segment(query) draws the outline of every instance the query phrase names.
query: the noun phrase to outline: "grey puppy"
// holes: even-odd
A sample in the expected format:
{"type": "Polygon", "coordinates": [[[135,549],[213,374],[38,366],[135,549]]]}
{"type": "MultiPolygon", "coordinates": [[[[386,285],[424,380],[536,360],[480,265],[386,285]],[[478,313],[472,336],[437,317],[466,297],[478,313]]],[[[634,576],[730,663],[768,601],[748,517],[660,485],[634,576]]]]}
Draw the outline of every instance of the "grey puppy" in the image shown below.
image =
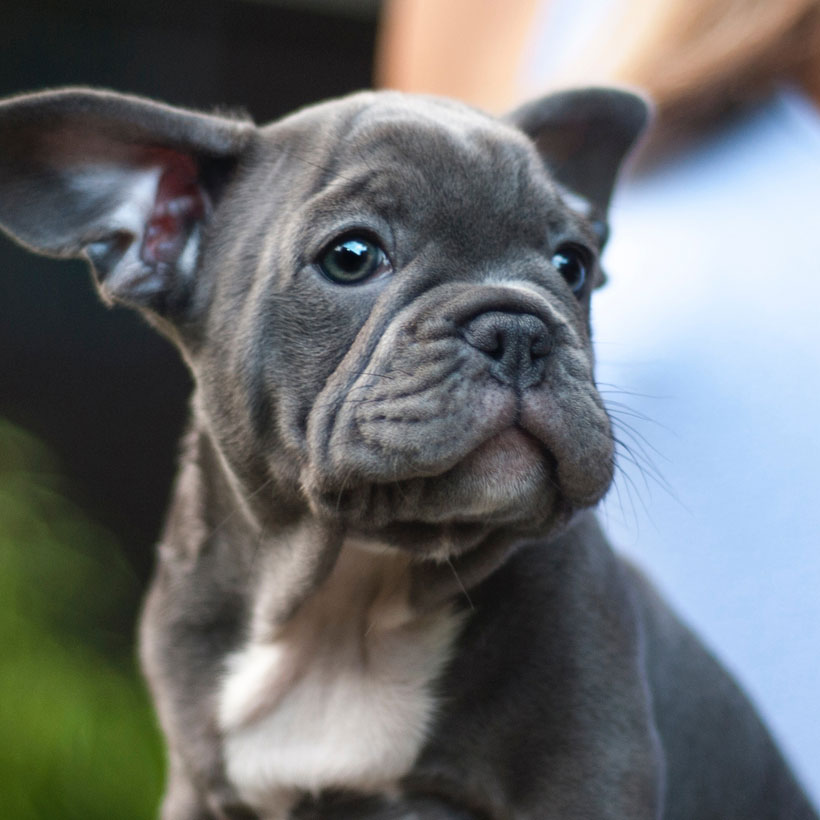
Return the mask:
{"type": "Polygon", "coordinates": [[[0,104],[0,222],[13,237],[40,253],[89,258],[103,299],[132,305],[178,346],[197,384],[179,474],[142,623],[140,654],[169,746],[170,773],[161,816],[167,820],[362,818],[437,820],[816,818],[745,697],[633,568],[614,556],[590,511],[612,482],[613,444],[609,420],[595,385],[589,323],[590,292],[602,279],[597,260],[605,234],[604,216],[618,167],[647,120],[645,103],[624,91],[589,89],[548,96],[499,121],[452,101],[367,92],[304,110],[270,125],[195,113],[108,92],[70,89],[14,98],[0,104]]]}

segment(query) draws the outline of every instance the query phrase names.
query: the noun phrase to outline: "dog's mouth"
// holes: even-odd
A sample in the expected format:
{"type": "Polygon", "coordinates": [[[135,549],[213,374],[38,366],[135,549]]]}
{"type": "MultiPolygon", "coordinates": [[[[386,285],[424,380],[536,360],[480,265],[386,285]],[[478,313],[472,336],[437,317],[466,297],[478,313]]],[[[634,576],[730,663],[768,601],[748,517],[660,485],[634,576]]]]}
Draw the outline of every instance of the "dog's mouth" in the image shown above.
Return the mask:
{"type": "Polygon", "coordinates": [[[309,460],[302,469],[302,486],[315,513],[374,534],[399,526],[422,525],[448,529],[513,527],[545,532],[574,509],[597,503],[610,483],[612,444],[608,420],[592,379],[590,353],[584,336],[557,314],[552,304],[525,294],[523,305],[511,304],[517,294],[491,287],[480,299],[459,289],[447,300],[434,288],[396,318],[364,358],[357,359],[352,347],[347,366],[339,366],[314,402],[308,425],[309,460]],[[497,330],[478,346],[463,338],[459,316],[478,313],[497,330]],[[541,328],[552,340],[548,357],[534,348],[532,328],[541,328]],[[498,351],[488,349],[493,338],[510,354],[505,370],[498,364],[498,351]]]}
{"type": "Polygon", "coordinates": [[[472,394],[470,404],[456,408],[454,415],[435,415],[428,421],[356,420],[343,429],[348,436],[332,454],[339,460],[332,470],[314,469],[304,485],[315,513],[336,520],[371,537],[401,538],[402,530],[415,530],[415,549],[425,549],[418,536],[421,530],[430,530],[429,538],[438,542],[455,542],[467,549],[490,530],[505,526],[543,535],[566,520],[575,510],[597,503],[611,480],[611,443],[606,418],[593,399],[592,389],[580,387],[566,398],[545,389],[518,396],[512,391],[488,384],[472,394]]]}
{"type": "Polygon", "coordinates": [[[512,426],[491,437],[468,454],[461,464],[463,468],[500,484],[508,484],[529,480],[534,472],[542,473],[545,469],[545,461],[550,462],[555,461],[542,443],[529,433],[517,426],[512,426]]]}
{"type": "Polygon", "coordinates": [[[471,542],[491,527],[529,522],[542,523],[555,515],[556,509],[565,503],[556,478],[557,461],[545,444],[517,425],[510,425],[486,439],[453,464],[444,465],[441,470],[420,476],[389,480],[361,482],[313,494],[322,514],[342,519],[359,531],[372,535],[389,530],[394,538],[404,529],[414,528],[417,540],[419,528],[445,529],[458,534],[458,542],[471,542]]]}
{"type": "Polygon", "coordinates": [[[526,534],[543,533],[561,525],[570,519],[576,508],[561,491],[557,482],[557,462],[546,446],[531,434],[516,426],[511,426],[492,436],[466,455],[461,461],[437,475],[375,484],[336,498],[336,514],[341,515],[356,533],[437,560],[443,560],[472,552],[501,530],[526,534]]]}

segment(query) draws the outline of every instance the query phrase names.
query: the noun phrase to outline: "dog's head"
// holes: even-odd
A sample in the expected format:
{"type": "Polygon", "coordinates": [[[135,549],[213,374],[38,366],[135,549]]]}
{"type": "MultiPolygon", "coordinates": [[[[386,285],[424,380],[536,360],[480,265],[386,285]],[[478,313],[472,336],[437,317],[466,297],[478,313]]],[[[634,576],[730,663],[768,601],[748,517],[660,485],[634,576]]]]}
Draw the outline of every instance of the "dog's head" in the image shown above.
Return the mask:
{"type": "Polygon", "coordinates": [[[0,105],[0,224],[27,246],[56,256],[86,255],[104,299],[134,305],[178,344],[196,379],[195,413],[241,486],[262,506],[275,497],[363,534],[437,555],[463,552],[499,527],[544,533],[600,499],[611,481],[613,453],[609,422],[594,382],[589,327],[589,293],[601,280],[598,258],[605,232],[605,211],[619,164],[647,120],[645,102],[623,91],[590,89],[547,96],[500,121],[455,102],[389,93],[365,93],[318,105],[260,129],[244,120],[198,114],[115,94],[72,89],[14,98],[0,105]]]}

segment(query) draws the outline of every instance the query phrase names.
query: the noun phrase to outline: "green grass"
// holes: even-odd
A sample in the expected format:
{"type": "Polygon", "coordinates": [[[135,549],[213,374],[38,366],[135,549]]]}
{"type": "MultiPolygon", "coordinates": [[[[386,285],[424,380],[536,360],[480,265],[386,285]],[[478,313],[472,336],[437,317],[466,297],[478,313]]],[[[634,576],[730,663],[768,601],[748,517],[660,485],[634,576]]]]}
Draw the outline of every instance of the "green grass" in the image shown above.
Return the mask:
{"type": "Polygon", "coordinates": [[[88,519],[66,499],[58,469],[49,453],[30,436],[0,421],[0,819],[17,820],[145,820],[155,816],[162,779],[163,759],[154,719],[130,649],[118,645],[112,625],[134,606],[139,587],[114,537],[88,519]]]}

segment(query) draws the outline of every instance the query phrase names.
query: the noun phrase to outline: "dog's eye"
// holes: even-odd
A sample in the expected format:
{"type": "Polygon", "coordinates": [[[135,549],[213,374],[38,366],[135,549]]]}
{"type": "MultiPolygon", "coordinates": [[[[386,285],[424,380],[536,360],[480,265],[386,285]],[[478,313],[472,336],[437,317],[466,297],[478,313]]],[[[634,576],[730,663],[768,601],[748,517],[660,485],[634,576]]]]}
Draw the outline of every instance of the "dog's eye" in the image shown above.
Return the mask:
{"type": "Polygon", "coordinates": [[[390,271],[392,267],[383,249],[373,241],[361,236],[351,236],[342,240],[336,240],[320,254],[317,264],[323,274],[330,280],[339,284],[357,284],[390,271]]]}
{"type": "Polygon", "coordinates": [[[563,277],[571,289],[576,294],[580,292],[586,282],[591,264],[590,253],[581,246],[573,244],[566,244],[559,247],[552,257],[552,264],[563,277]]]}

